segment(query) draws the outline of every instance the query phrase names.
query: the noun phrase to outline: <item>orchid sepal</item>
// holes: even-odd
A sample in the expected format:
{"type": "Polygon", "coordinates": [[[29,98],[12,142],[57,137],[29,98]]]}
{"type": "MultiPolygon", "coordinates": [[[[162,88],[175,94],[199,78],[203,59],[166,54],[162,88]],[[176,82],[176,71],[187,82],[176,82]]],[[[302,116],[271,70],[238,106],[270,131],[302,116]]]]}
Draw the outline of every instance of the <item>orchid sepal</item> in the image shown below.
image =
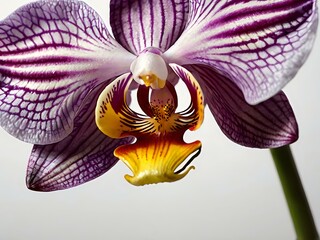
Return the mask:
{"type": "Polygon", "coordinates": [[[142,0],[133,1],[123,0],[110,0],[110,14],[111,26],[116,40],[123,46],[130,51],[138,55],[145,49],[149,47],[153,47],[158,48],[163,51],[167,50],[177,39],[181,34],[185,26],[188,19],[189,7],[189,0],[174,0],[168,1],[150,0],[146,1],[142,0]]]}
{"type": "Polygon", "coordinates": [[[114,150],[119,146],[132,142],[133,138],[112,139],[105,136],[97,127],[94,121],[94,110],[96,106],[96,102],[100,92],[105,88],[105,83],[90,91],[87,97],[85,104],[82,105],[75,118],[74,124],[75,126],[71,134],[61,141],[57,143],[46,145],[34,145],[29,161],[27,169],[26,184],[30,190],[39,191],[55,191],[70,188],[92,180],[107,172],[119,161],[113,154],[114,150]]]}
{"type": "Polygon", "coordinates": [[[296,141],[299,135],[299,128],[292,108],[285,94],[281,92],[268,100],[256,105],[252,105],[247,103],[241,91],[229,78],[209,67],[204,65],[191,65],[186,68],[195,75],[203,88],[204,93],[206,97],[206,103],[219,126],[225,135],[230,139],[238,144],[254,148],[274,148],[290,144],[296,141]]]}

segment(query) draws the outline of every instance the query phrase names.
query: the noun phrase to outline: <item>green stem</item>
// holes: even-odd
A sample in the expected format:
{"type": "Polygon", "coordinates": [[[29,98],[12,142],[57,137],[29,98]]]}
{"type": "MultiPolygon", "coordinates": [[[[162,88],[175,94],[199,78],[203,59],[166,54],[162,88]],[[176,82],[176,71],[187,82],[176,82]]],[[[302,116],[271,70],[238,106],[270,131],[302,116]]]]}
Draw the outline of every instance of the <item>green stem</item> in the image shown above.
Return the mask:
{"type": "Polygon", "coordinates": [[[312,215],[304,190],[297,170],[291,150],[289,146],[283,146],[283,147],[272,149],[270,149],[282,186],[293,222],[297,237],[298,240],[318,240],[319,238],[315,224],[312,215]]]}

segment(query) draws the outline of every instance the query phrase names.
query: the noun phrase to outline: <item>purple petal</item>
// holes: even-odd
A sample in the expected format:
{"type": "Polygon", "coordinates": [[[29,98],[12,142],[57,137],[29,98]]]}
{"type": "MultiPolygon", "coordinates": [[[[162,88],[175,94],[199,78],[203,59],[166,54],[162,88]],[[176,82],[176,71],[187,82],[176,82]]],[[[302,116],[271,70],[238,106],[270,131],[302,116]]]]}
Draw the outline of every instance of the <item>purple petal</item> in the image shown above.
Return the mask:
{"type": "Polygon", "coordinates": [[[189,1],[185,0],[138,0],[134,1],[128,0],[111,0],[110,5],[110,19],[111,25],[115,38],[127,49],[137,54],[138,54],[147,47],[153,47],[158,48],[164,51],[170,47],[176,40],[184,29],[188,14],[189,1]]]}
{"type": "Polygon", "coordinates": [[[238,1],[233,0],[229,1],[201,1],[192,1],[190,18],[185,31],[174,45],[165,54],[170,61],[180,64],[203,63],[214,67],[227,75],[243,92],[248,103],[255,104],[267,99],[280,91],[285,84],[293,78],[306,59],[313,46],[318,20],[316,0],[301,1],[293,0],[238,1]]]}
{"type": "Polygon", "coordinates": [[[256,105],[251,105],[246,102],[242,93],[238,87],[229,79],[207,66],[196,65],[186,67],[197,77],[204,92],[205,100],[217,122],[224,134],[233,141],[244,146],[260,148],[269,148],[278,147],[292,143],[298,139],[298,128],[294,114],[288,100],[282,91],[268,100],[256,105]]]}
{"type": "Polygon", "coordinates": [[[100,92],[104,89],[105,85],[98,87],[86,97],[86,104],[82,106],[75,119],[75,126],[73,131],[70,135],[60,142],[49,145],[35,145],[31,154],[29,161],[26,180],[28,188],[38,191],[49,191],[60,190],[76,186],[91,180],[101,175],[109,170],[119,160],[113,154],[114,149],[120,145],[128,144],[132,141],[128,138],[120,139],[112,139],[100,132],[95,124],[94,113],[96,102],[100,92]]]}
{"type": "Polygon", "coordinates": [[[67,136],[73,130],[73,119],[83,100],[90,90],[99,84],[128,70],[134,56],[121,47],[110,35],[98,15],[88,6],[82,2],[66,1],[42,1],[25,5],[0,23],[0,118],[1,126],[11,134],[24,141],[39,144],[48,144],[56,142],[67,136]]]}

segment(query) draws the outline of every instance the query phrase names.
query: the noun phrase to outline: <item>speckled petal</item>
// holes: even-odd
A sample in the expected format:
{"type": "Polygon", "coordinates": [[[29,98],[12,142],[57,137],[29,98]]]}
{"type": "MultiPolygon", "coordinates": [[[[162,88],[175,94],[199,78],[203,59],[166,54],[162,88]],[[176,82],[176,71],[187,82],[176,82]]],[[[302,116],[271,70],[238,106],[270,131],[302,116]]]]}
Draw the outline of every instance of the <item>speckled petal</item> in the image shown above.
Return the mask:
{"type": "Polygon", "coordinates": [[[200,63],[210,65],[228,76],[243,92],[247,103],[256,104],[271,97],[280,91],[288,81],[292,79],[305,61],[312,48],[318,23],[316,0],[299,1],[295,0],[264,0],[241,1],[235,0],[214,0],[212,1],[191,1],[190,17],[184,32],[177,41],[165,54],[169,61],[181,64],[196,64],[200,63]]]}
{"type": "Polygon", "coordinates": [[[12,135],[24,141],[39,144],[49,144],[59,141],[72,132],[74,118],[83,100],[90,90],[102,82],[114,77],[129,69],[130,63],[135,57],[119,45],[110,35],[96,12],[83,2],[73,1],[40,1],[23,6],[0,23],[0,118],[1,126],[12,135]]]}
{"type": "Polygon", "coordinates": [[[221,129],[228,138],[237,143],[245,146],[259,148],[271,148],[278,147],[292,143],[298,139],[298,128],[294,114],[289,102],[283,91],[268,100],[256,105],[251,105],[246,102],[242,93],[238,87],[229,79],[211,68],[207,66],[194,66],[187,67],[198,80],[203,90],[206,102],[221,129]]]}
{"type": "Polygon", "coordinates": [[[110,19],[111,25],[115,38],[127,49],[137,54],[147,47],[153,47],[158,48],[164,51],[172,45],[180,35],[184,28],[188,17],[189,5],[189,0],[128,0],[111,0],[110,5],[110,19]]]}
{"type": "Polygon", "coordinates": [[[94,111],[97,99],[100,93],[105,86],[99,87],[89,94],[86,100],[86,105],[82,106],[75,119],[75,127],[72,133],[62,141],[51,145],[35,145],[31,154],[29,161],[26,180],[28,188],[37,191],[52,191],[65,189],[79,185],[89,181],[107,172],[119,160],[113,155],[113,151],[120,145],[131,143],[131,138],[115,139],[109,138],[99,131],[95,124],[94,116],[94,111]]]}

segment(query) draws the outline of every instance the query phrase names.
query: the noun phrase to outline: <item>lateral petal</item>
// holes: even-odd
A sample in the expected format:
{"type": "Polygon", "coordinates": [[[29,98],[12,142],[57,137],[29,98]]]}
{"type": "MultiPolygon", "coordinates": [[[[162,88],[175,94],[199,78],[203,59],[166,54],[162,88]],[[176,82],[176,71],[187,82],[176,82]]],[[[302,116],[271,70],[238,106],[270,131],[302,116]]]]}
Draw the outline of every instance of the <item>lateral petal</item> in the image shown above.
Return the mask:
{"type": "Polygon", "coordinates": [[[24,141],[39,144],[48,144],[56,142],[62,139],[72,132],[74,117],[84,99],[90,90],[102,82],[112,78],[128,70],[134,56],[121,47],[110,35],[98,14],[83,2],[71,1],[39,1],[27,5],[19,9],[0,23],[0,118],[1,126],[12,135],[24,141]]]}
{"type": "Polygon", "coordinates": [[[185,0],[165,0],[161,1],[157,0],[137,0],[133,1],[129,0],[110,0],[110,19],[111,25],[115,38],[128,50],[137,54],[147,47],[153,47],[158,48],[164,51],[172,45],[181,34],[185,26],[188,17],[189,5],[189,1],[185,0]]]}
{"type": "Polygon", "coordinates": [[[186,66],[196,77],[202,87],[206,101],[213,115],[224,134],[233,141],[244,146],[259,148],[271,148],[278,147],[292,143],[298,139],[298,128],[294,114],[289,102],[283,91],[268,100],[256,105],[251,105],[246,102],[242,93],[238,87],[227,77],[207,66],[201,65],[186,66]]]}
{"type": "Polygon", "coordinates": [[[100,93],[105,86],[99,87],[93,91],[88,95],[86,103],[77,114],[75,121],[75,126],[73,132],[62,141],[51,145],[35,145],[31,154],[29,161],[26,180],[29,189],[37,191],[52,191],[65,189],[79,185],[91,180],[107,172],[119,160],[113,155],[114,149],[120,145],[126,144],[131,142],[131,138],[115,139],[111,139],[98,130],[94,120],[94,111],[97,99],[100,93]]]}
{"type": "Polygon", "coordinates": [[[170,61],[180,64],[203,63],[214,67],[232,80],[243,92],[247,103],[256,104],[269,98],[278,93],[285,84],[293,78],[306,59],[313,45],[318,22],[316,0],[297,1],[293,0],[281,0],[277,1],[269,0],[261,1],[257,0],[247,1],[226,0],[220,1],[192,1],[191,6],[190,19],[184,32],[175,44],[164,54],[170,61]]]}

